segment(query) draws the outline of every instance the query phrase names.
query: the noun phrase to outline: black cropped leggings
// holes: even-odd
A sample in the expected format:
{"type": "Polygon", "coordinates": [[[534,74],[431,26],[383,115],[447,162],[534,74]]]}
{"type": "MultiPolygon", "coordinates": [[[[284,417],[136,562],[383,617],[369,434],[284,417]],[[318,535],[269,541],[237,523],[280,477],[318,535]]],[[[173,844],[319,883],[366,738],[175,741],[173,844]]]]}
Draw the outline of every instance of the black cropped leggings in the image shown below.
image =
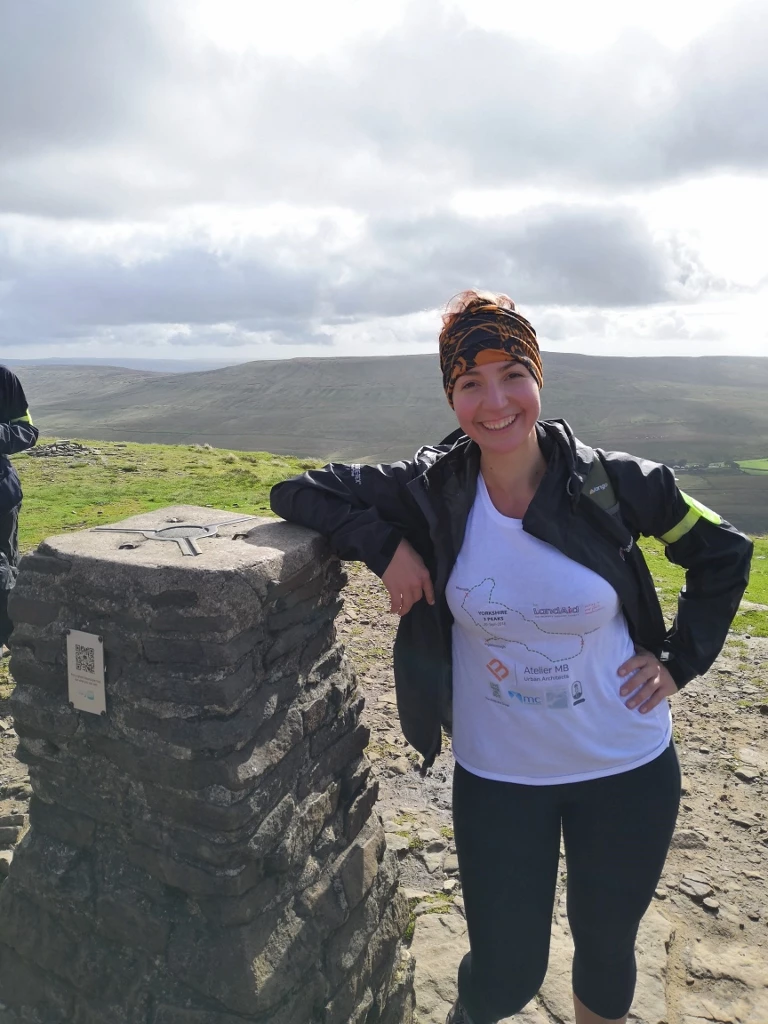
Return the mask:
{"type": "Polygon", "coordinates": [[[624,1016],[631,1006],[636,978],[634,946],[638,927],[660,877],[676,821],[680,795],[680,769],[673,744],[651,763],[620,774],[588,781],[554,785],[532,786],[483,779],[456,765],[453,786],[454,827],[471,949],[459,967],[459,995],[475,1024],[490,1024],[520,1011],[537,994],[546,974],[562,828],[567,864],[567,912],[575,946],[572,974],[574,992],[589,1010],[610,1020],[624,1016]]]}

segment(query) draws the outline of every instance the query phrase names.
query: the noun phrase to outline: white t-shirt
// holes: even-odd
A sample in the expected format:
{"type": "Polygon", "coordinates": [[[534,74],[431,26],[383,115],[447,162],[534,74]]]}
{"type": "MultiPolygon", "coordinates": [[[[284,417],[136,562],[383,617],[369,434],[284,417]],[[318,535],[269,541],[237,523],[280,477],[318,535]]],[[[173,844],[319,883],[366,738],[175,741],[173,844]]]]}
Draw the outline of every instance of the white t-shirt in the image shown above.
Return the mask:
{"type": "Polygon", "coordinates": [[[453,750],[457,761],[466,769],[484,778],[536,785],[581,781],[622,772],[650,762],[670,744],[672,724],[666,699],[646,714],[626,707],[619,691],[625,680],[618,675],[618,667],[635,653],[616,591],[601,576],[524,531],[521,520],[505,517],[493,506],[481,475],[462,546],[448,583],[447,598],[453,617],[453,750]]]}

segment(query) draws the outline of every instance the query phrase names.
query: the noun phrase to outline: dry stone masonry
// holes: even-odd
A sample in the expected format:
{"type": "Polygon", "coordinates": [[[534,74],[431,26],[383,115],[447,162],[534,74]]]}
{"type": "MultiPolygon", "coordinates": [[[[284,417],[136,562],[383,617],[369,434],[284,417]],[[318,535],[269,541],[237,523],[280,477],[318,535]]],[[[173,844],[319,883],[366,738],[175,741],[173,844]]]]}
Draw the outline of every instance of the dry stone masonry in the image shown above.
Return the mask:
{"type": "MultiPolygon", "coordinates": [[[[364,751],[369,733],[359,719],[363,703],[334,632],[344,574],[317,534],[266,519],[231,525],[200,541],[201,555],[185,558],[178,546],[132,534],[85,532],[53,538],[24,559],[10,610],[17,625],[13,638],[14,718],[31,783],[30,828],[18,847],[0,896],[0,1020],[39,1024],[411,1024],[413,964],[401,941],[408,924],[408,905],[398,885],[397,864],[374,810],[377,792],[364,751]],[[67,701],[66,630],[73,629],[104,637],[107,714],[77,712],[67,701]]],[[[120,525],[152,532],[178,520],[203,525],[232,519],[231,513],[183,506],[133,518],[120,525]]]]}

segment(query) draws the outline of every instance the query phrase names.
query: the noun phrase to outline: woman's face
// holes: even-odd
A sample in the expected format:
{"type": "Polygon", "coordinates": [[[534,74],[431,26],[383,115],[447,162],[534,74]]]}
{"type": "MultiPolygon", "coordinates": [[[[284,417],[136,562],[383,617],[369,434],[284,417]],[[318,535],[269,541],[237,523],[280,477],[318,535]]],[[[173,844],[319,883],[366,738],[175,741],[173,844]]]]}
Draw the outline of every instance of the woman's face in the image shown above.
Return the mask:
{"type": "Polygon", "coordinates": [[[453,394],[453,406],[460,426],[466,435],[473,439],[486,453],[503,454],[516,450],[528,437],[541,413],[539,389],[535,380],[523,364],[516,362],[481,362],[459,378],[456,382],[453,394]]]}

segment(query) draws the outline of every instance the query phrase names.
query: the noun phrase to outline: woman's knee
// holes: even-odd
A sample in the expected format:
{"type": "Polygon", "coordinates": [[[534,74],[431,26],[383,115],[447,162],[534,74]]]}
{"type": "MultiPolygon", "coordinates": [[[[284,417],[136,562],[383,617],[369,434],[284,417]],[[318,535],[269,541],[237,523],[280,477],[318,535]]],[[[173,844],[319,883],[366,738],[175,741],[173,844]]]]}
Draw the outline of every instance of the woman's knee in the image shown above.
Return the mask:
{"type": "Polygon", "coordinates": [[[639,919],[620,923],[613,921],[598,919],[588,923],[569,914],[569,922],[574,943],[576,956],[586,964],[592,965],[595,970],[610,970],[633,961],[639,925],[639,919]]]}

